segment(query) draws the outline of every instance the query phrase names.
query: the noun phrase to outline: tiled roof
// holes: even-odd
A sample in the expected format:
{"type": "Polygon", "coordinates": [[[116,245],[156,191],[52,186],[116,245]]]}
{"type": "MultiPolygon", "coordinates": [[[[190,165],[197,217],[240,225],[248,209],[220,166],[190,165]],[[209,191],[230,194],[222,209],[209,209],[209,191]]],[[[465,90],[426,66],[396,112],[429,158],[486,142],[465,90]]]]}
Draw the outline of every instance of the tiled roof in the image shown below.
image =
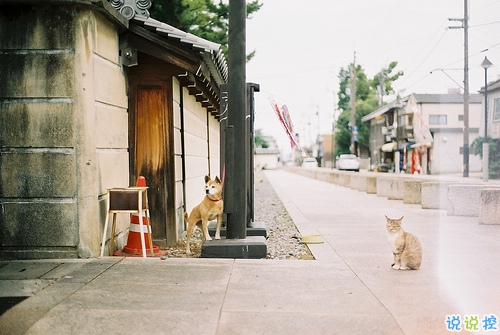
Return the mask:
{"type": "Polygon", "coordinates": [[[148,30],[164,38],[178,42],[185,47],[189,48],[199,53],[203,61],[211,73],[212,77],[216,80],[218,85],[222,84],[227,82],[228,71],[225,57],[221,48],[221,45],[204,39],[189,33],[185,32],[167,24],[151,18],[148,10],[152,4],[152,0],[108,0],[109,3],[127,19],[131,22],[148,30]]]}
{"type": "Polygon", "coordinates": [[[406,98],[398,99],[396,100],[386,105],[385,105],[377,110],[364,116],[360,121],[364,122],[368,121],[376,117],[384,114],[390,110],[394,108],[399,108],[403,107],[403,103],[407,103],[408,97],[404,97],[406,98]]]}
{"type": "Polygon", "coordinates": [[[134,23],[167,39],[180,42],[183,45],[200,53],[200,54],[211,71],[217,71],[211,74],[216,78],[220,78],[218,85],[227,82],[228,71],[226,60],[222,50],[221,45],[204,39],[189,33],[185,32],[167,24],[159,21],[152,18],[136,14],[131,20],[134,23]]]}
{"type": "MultiPolygon", "coordinates": [[[[490,82],[488,84],[488,92],[493,91],[500,89],[500,79],[492,82],[490,82]]],[[[479,92],[483,94],[484,94],[484,85],[479,92]]]]}

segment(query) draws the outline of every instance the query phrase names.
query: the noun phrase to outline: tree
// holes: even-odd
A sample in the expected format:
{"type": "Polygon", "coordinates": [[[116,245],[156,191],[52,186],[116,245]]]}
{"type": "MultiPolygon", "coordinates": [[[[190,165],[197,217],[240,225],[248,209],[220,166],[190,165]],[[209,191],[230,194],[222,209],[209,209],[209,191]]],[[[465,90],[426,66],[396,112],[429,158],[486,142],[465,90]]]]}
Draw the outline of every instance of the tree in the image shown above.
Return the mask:
{"type": "MultiPolygon", "coordinates": [[[[229,10],[228,5],[221,1],[217,4],[212,0],[155,0],[155,1],[150,11],[151,17],[185,31],[210,41],[220,44],[223,52],[227,59],[228,37],[228,28],[229,10]]],[[[247,3],[247,19],[251,18],[251,16],[261,8],[262,4],[259,4],[259,0],[254,0],[251,2],[247,3]]],[[[247,62],[255,55],[255,50],[247,55],[247,62]]]]}
{"type": "Polygon", "coordinates": [[[150,13],[151,17],[162,22],[169,24],[175,27],[184,31],[187,31],[191,23],[183,17],[188,8],[188,6],[184,4],[184,0],[154,0],[150,9],[150,13]]]}
{"type": "MultiPolygon", "coordinates": [[[[362,117],[376,110],[381,107],[383,95],[393,93],[392,83],[404,74],[400,71],[394,74],[394,70],[398,63],[392,61],[387,68],[384,68],[371,79],[368,79],[361,65],[356,65],[356,125],[358,128],[358,147],[367,149],[369,145],[369,124],[361,122],[362,117]],[[379,90],[383,94],[379,96],[379,90]],[[382,86],[382,91],[378,88],[382,86]]],[[[352,63],[346,68],[340,68],[339,75],[338,109],[343,111],[337,121],[337,127],[338,131],[335,136],[335,140],[337,144],[335,155],[350,153],[351,133],[351,129],[349,125],[351,111],[350,100],[350,96],[347,89],[350,88],[351,74],[352,63]]]]}
{"type": "Polygon", "coordinates": [[[257,148],[268,148],[268,143],[263,134],[261,129],[256,129],[254,135],[254,146],[257,148]]]}
{"type": "MultiPolygon", "coordinates": [[[[356,125],[358,128],[358,146],[361,148],[368,148],[369,140],[369,125],[361,123],[361,118],[379,107],[377,96],[375,91],[371,85],[372,81],[368,79],[361,65],[356,65],[356,125]]],[[[338,107],[342,112],[337,121],[337,126],[338,131],[335,136],[335,141],[337,145],[335,152],[336,156],[346,153],[350,153],[351,133],[352,129],[349,125],[351,111],[349,90],[352,73],[348,69],[353,68],[351,63],[347,69],[341,68],[339,72],[339,80],[338,107]]]]}
{"type": "Polygon", "coordinates": [[[389,64],[389,66],[381,70],[380,72],[376,74],[371,83],[372,87],[377,88],[377,94],[379,98],[380,105],[383,106],[383,100],[384,96],[394,93],[392,86],[392,82],[396,81],[400,76],[404,75],[403,71],[399,71],[395,73],[392,73],[399,62],[394,61],[389,64]]]}
{"type": "MultiPolygon", "coordinates": [[[[488,156],[489,160],[488,166],[489,168],[488,174],[489,178],[496,179],[500,179],[500,139],[493,139],[488,136],[489,152],[488,156]]],[[[482,160],[483,156],[483,137],[478,137],[472,142],[471,147],[475,153],[475,155],[479,155],[482,160]]]]}

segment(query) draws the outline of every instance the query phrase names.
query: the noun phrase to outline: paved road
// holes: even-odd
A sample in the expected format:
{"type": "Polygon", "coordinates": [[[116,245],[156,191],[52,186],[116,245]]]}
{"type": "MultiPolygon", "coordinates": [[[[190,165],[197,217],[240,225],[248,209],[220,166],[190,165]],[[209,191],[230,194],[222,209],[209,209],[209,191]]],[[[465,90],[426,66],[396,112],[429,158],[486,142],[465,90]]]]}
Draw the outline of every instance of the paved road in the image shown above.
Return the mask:
{"type": "Polygon", "coordinates": [[[0,334],[274,334],[448,334],[446,319],[460,318],[462,330],[478,321],[478,330],[484,325],[500,328],[490,315],[500,317],[500,226],[479,226],[477,218],[448,216],[443,210],[422,210],[419,205],[410,205],[278,170],[264,172],[302,234],[320,234],[326,243],[310,245],[316,261],[292,261],[211,259],[151,259],[110,257],[101,259],[69,261],[0,262],[0,293],[9,290],[19,291],[25,282],[24,290],[32,289],[34,295],[0,316],[0,334]],[[390,268],[392,254],[386,241],[384,215],[395,217],[404,215],[403,228],[419,236],[423,246],[423,264],[419,271],[397,271],[390,268]]]}

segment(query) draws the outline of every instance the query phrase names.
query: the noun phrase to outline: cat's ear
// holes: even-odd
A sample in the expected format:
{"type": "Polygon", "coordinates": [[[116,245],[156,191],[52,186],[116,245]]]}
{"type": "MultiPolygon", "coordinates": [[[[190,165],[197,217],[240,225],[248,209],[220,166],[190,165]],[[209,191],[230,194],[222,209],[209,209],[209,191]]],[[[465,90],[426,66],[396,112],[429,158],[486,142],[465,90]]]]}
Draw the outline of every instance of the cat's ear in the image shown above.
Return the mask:
{"type": "Polygon", "coordinates": [[[385,217],[387,220],[390,220],[387,216],[386,214],[385,217]]]}
{"type": "Polygon", "coordinates": [[[405,217],[403,216],[399,219],[397,220],[400,221],[405,217]]]}

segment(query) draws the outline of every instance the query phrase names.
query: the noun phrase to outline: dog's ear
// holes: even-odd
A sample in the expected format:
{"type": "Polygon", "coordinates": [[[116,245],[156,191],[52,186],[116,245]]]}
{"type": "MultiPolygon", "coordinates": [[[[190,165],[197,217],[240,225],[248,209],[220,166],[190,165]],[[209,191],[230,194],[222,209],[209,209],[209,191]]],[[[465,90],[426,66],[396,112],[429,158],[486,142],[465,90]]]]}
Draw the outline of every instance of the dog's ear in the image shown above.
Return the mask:
{"type": "Polygon", "coordinates": [[[217,175],[215,178],[215,180],[216,182],[220,184],[221,184],[221,181],[217,175]]]}
{"type": "Polygon", "coordinates": [[[207,175],[204,177],[205,183],[208,183],[210,181],[210,177],[207,175]]]}

